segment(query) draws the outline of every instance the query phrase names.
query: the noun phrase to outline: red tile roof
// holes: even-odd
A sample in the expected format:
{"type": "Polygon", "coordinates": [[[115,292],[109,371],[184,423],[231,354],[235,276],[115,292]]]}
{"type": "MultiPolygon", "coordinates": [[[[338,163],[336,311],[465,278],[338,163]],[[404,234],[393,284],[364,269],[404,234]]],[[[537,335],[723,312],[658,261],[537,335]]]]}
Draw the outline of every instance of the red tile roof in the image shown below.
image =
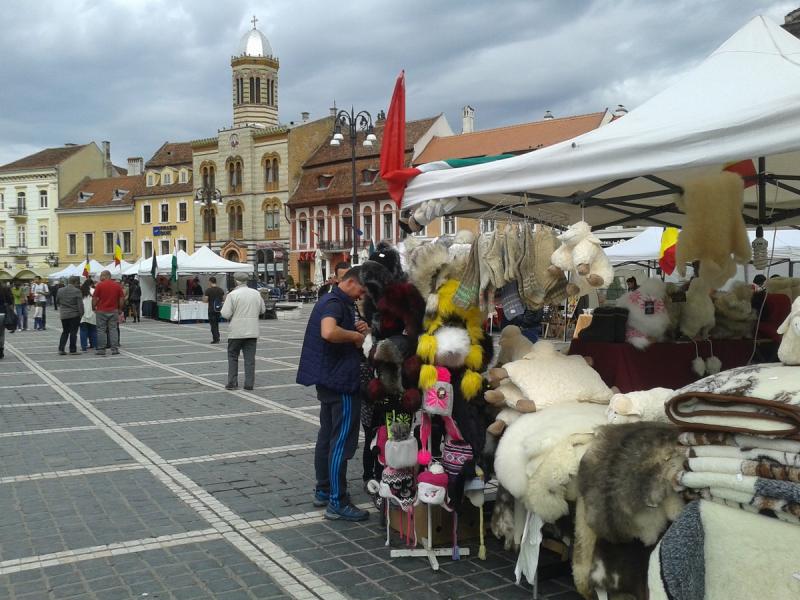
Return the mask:
{"type": "Polygon", "coordinates": [[[145,164],[145,168],[155,168],[167,166],[188,165],[192,165],[192,146],[190,142],[173,143],[165,142],[145,164]]]}
{"type": "Polygon", "coordinates": [[[0,171],[6,171],[54,167],[90,144],[74,145],[45,149],[7,164],[0,166],[0,171]]]}
{"type": "MultiPolygon", "coordinates": [[[[300,180],[288,203],[291,207],[335,203],[352,198],[351,167],[351,148],[346,136],[340,147],[330,146],[327,140],[304,164],[300,180]],[[319,189],[319,177],[324,175],[333,175],[330,185],[324,189],[319,189]]],[[[385,182],[377,176],[371,185],[361,185],[361,172],[366,169],[379,169],[380,159],[380,145],[382,141],[384,124],[380,123],[375,126],[376,143],[371,147],[364,147],[362,143],[366,134],[362,132],[357,135],[356,156],[357,197],[363,201],[379,198],[388,198],[388,192],[385,182]]],[[[406,156],[409,163],[413,152],[413,146],[431,127],[439,117],[406,122],[406,156]]]]}
{"type": "Polygon", "coordinates": [[[133,199],[136,194],[144,185],[144,175],[94,179],[84,178],[59,204],[59,209],[87,209],[120,206],[129,206],[133,204],[133,199]],[[127,191],[119,199],[115,199],[115,190],[127,191]],[[80,199],[83,193],[83,200],[80,199]]]}
{"type": "Polygon", "coordinates": [[[502,154],[519,154],[557,143],[587,132],[599,127],[606,112],[599,112],[583,115],[550,119],[457,135],[444,137],[434,137],[413,163],[420,164],[441,160],[487,156],[502,154]]]}

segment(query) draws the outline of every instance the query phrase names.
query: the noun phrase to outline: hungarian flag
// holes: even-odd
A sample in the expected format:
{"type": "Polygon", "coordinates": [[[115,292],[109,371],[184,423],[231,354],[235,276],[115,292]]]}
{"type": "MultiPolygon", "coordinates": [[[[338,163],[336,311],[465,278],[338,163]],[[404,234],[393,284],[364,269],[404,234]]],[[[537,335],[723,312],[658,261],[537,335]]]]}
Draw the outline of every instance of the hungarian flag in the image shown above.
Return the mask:
{"type": "Polygon", "coordinates": [[[172,281],[177,282],[178,278],[178,263],[177,254],[178,250],[177,246],[177,242],[174,242],[174,249],[171,262],[171,275],[170,277],[172,281]]]}
{"type": "Polygon", "coordinates": [[[744,179],[744,187],[747,188],[756,184],[757,180],[757,171],[754,163],[752,159],[747,159],[733,163],[729,163],[724,166],[723,170],[739,174],[744,179]]]}
{"type": "Polygon", "coordinates": [[[672,274],[676,266],[675,255],[679,232],[678,228],[672,227],[666,227],[662,233],[660,251],[658,262],[661,269],[664,273],[668,275],[672,274]]]}
{"type": "Polygon", "coordinates": [[[87,254],[82,273],[83,278],[89,278],[90,273],[90,269],[89,258],[87,254]]]}
{"type": "Polygon", "coordinates": [[[117,234],[116,241],[114,248],[114,262],[115,266],[120,266],[122,258],[122,249],[119,234],[117,234]]]}

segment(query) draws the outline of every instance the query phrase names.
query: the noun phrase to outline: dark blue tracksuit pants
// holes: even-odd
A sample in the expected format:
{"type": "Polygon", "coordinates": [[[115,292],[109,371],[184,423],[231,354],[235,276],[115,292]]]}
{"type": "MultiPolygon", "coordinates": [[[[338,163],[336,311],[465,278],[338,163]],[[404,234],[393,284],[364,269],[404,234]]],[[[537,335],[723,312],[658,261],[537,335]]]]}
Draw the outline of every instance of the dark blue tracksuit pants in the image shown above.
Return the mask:
{"type": "Polygon", "coordinates": [[[348,503],[347,486],[347,463],[354,455],[357,446],[360,420],[360,398],[358,393],[344,394],[330,390],[319,385],[315,387],[320,405],[320,427],[315,452],[316,489],[328,493],[332,505],[337,506],[348,503]]]}

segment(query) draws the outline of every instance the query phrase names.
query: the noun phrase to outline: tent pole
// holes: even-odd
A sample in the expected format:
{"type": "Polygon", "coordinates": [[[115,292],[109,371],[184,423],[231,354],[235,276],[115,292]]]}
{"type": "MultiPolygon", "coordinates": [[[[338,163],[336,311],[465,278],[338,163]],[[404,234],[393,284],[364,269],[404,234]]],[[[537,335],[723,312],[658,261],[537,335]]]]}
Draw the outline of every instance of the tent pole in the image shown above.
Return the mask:
{"type": "Polygon", "coordinates": [[[759,223],[764,223],[766,220],[766,158],[762,156],[758,158],[758,219],[759,223]]]}

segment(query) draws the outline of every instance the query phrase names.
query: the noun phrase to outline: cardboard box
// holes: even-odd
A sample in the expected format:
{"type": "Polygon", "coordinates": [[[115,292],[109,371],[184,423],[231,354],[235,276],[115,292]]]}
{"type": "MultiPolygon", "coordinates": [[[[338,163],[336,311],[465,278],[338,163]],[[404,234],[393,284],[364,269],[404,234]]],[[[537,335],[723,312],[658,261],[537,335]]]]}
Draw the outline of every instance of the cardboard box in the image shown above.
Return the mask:
{"type": "MultiPolygon", "coordinates": [[[[450,546],[452,539],[452,514],[439,506],[430,506],[421,504],[415,508],[413,520],[418,542],[422,543],[422,538],[427,538],[428,534],[427,523],[427,510],[431,508],[431,526],[433,542],[433,546],[450,546]]],[[[479,535],[479,509],[471,504],[468,500],[465,500],[458,509],[458,540],[460,545],[468,540],[477,539],[479,535]]],[[[393,505],[390,514],[390,526],[396,532],[401,532],[400,526],[402,522],[402,531],[406,531],[408,514],[393,505]]],[[[489,521],[485,519],[485,523],[489,521]]]]}

